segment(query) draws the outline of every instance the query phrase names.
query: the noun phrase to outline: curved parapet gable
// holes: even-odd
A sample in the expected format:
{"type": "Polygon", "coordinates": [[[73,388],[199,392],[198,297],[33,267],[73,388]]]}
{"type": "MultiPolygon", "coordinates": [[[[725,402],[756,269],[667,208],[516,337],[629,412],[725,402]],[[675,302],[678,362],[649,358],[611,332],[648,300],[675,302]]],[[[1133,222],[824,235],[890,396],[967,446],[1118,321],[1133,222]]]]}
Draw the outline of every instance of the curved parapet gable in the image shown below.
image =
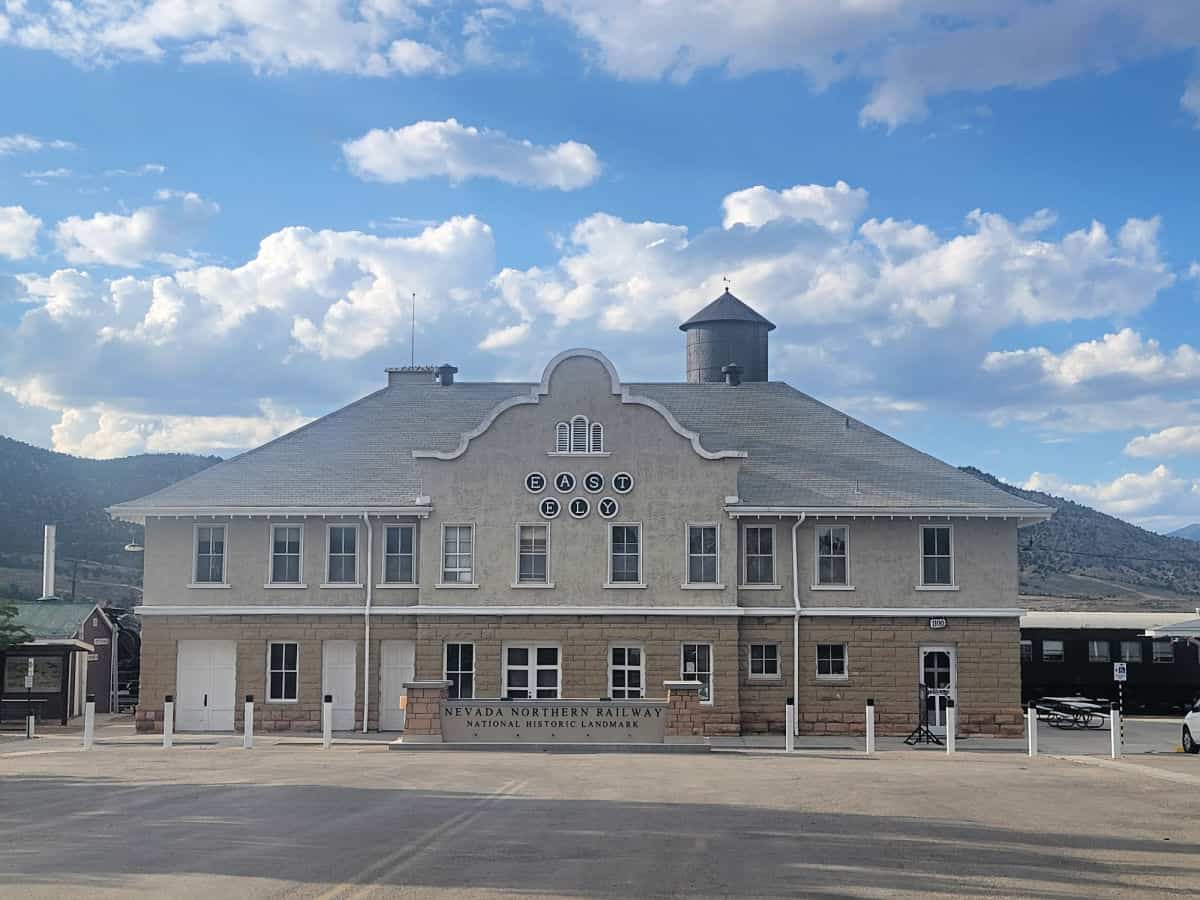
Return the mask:
{"type": "Polygon", "coordinates": [[[612,394],[624,404],[645,406],[657,412],[674,432],[688,440],[695,453],[702,458],[712,460],[738,458],[746,458],[748,454],[740,450],[709,451],[703,447],[698,433],[684,427],[668,409],[656,400],[635,394],[622,385],[612,362],[601,352],[585,348],[574,348],[558,353],[545,367],[541,381],[528,395],[509,398],[495,406],[478,426],[462,435],[459,445],[452,451],[412,450],[413,457],[446,460],[456,460],[466,452],[472,440],[484,434],[505,411],[517,406],[540,403],[540,398],[549,394],[551,379],[557,367],[567,360],[575,358],[587,358],[599,362],[609,376],[612,394]]]}

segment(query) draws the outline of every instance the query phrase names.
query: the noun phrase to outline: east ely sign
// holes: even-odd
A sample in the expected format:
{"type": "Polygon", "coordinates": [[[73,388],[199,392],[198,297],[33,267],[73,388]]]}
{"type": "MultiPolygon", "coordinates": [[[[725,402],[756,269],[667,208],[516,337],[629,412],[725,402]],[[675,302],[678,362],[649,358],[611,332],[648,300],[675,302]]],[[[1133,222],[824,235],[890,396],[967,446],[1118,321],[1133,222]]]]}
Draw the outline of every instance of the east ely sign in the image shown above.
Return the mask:
{"type": "Polygon", "coordinates": [[[452,700],[442,702],[441,722],[443,742],[524,743],[664,743],[667,715],[667,701],[598,701],[576,700],[466,701],[452,700]]]}

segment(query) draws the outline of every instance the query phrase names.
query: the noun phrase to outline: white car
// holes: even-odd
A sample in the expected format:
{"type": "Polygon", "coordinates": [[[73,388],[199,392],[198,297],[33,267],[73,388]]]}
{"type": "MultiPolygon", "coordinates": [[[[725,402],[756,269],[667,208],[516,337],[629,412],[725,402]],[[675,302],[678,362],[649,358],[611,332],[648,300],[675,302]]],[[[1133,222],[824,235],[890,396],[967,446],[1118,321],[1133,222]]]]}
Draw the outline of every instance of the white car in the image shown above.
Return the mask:
{"type": "Polygon", "coordinates": [[[1200,753],[1200,699],[1198,699],[1191,711],[1186,714],[1183,724],[1181,741],[1184,752],[1193,754],[1200,753]]]}

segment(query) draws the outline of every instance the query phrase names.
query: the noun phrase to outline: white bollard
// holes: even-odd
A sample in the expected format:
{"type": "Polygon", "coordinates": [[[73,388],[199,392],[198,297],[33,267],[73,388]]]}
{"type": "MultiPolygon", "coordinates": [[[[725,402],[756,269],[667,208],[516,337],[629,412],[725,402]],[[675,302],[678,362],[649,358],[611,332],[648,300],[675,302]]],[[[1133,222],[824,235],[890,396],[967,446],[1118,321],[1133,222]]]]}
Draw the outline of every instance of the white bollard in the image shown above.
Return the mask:
{"type": "Polygon", "coordinates": [[[327,750],[331,748],[332,744],[332,708],[333,698],[331,694],[326,694],[323,699],[322,716],[323,744],[323,748],[327,750]]]}
{"type": "Polygon", "coordinates": [[[866,751],[867,755],[873,755],[875,752],[875,702],[873,698],[869,698],[866,702],[866,751]]]}
{"type": "Polygon", "coordinates": [[[84,718],[84,724],[82,742],[82,747],[84,751],[92,749],[94,742],[95,698],[93,694],[88,694],[85,705],[84,718]]]}
{"type": "Polygon", "coordinates": [[[31,714],[26,716],[26,739],[33,739],[35,736],[35,729],[36,719],[34,715],[31,714]]]}
{"type": "Polygon", "coordinates": [[[947,754],[954,754],[956,751],[956,729],[957,725],[955,704],[953,699],[947,698],[946,705],[946,750],[947,754]]]}
{"type": "Polygon", "coordinates": [[[1110,710],[1111,759],[1116,759],[1121,758],[1123,751],[1121,736],[1122,725],[1121,722],[1121,713],[1117,702],[1112,702],[1110,710]]]}
{"type": "Polygon", "coordinates": [[[174,695],[166,695],[164,700],[163,719],[163,745],[164,749],[173,747],[174,729],[174,695]]]}
{"type": "Polygon", "coordinates": [[[792,753],[795,747],[794,742],[796,720],[795,715],[795,706],[790,697],[785,706],[785,752],[792,753]]]}
{"type": "Polygon", "coordinates": [[[244,722],[243,749],[252,749],[254,737],[254,710],[253,695],[248,694],[245,696],[244,713],[244,722]]]}
{"type": "Polygon", "coordinates": [[[1036,757],[1038,754],[1038,723],[1037,710],[1035,705],[1031,703],[1028,707],[1027,712],[1027,721],[1028,753],[1029,757],[1036,757]]]}

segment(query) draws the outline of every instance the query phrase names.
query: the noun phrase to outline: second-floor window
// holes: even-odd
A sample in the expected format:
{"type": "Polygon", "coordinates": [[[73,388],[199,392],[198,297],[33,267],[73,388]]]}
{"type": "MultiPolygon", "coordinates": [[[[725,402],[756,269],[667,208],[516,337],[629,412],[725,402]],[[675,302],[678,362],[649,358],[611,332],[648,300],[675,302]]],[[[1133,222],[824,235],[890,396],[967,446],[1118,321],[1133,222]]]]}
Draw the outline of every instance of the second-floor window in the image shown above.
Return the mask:
{"type": "Polygon", "coordinates": [[[196,551],[195,584],[224,584],[225,538],[225,526],[221,525],[196,526],[196,551]]]}
{"type": "Polygon", "coordinates": [[[328,547],[327,584],[355,584],[357,580],[357,525],[331,525],[328,529],[328,547]]]}
{"type": "Polygon", "coordinates": [[[546,584],[548,580],[548,546],[549,526],[544,524],[524,524],[518,526],[517,542],[518,546],[518,564],[517,579],[519,584],[546,584]]]}
{"type": "Polygon", "coordinates": [[[415,580],[415,559],[414,546],[415,528],[411,525],[388,525],[385,529],[384,570],[384,582],[390,584],[413,584],[415,580]]]}
{"type": "Polygon", "coordinates": [[[718,529],[716,525],[688,525],[687,571],[687,584],[715,584],[718,580],[718,529]]]}
{"type": "Polygon", "coordinates": [[[301,552],[302,528],[298,525],[273,525],[271,531],[272,537],[271,576],[270,580],[272,584],[301,584],[301,552]]]}
{"type": "Polygon", "coordinates": [[[950,526],[922,526],[921,531],[922,563],[922,586],[950,586],[954,584],[953,577],[952,536],[950,526]]]}
{"type": "Polygon", "coordinates": [[[747,526],[743,532],[745,562],[744,583],[750,585],[771,585],[775,584],[774,530],[773,526],[747,526]]]}
{"type": "Polygon", "coordinates": [[[816,530],[817,542],[817,586],[845,586],[849,584],[848,575],[848,528],[844,526],[818,526],[816,530]]]}
{"type": "Polygon", "coordinates": [[[469,525],[445,525],[443,531],[442,584],[473,584],[473,527],[469,525]]]}
{"type": "Polygon", "coordinates": [[[610,538],[610,582],[614,584],[639,584],[641,579],[640,563],[641,557],[640,526],[635,524],[611,525],[610,538]]]}

